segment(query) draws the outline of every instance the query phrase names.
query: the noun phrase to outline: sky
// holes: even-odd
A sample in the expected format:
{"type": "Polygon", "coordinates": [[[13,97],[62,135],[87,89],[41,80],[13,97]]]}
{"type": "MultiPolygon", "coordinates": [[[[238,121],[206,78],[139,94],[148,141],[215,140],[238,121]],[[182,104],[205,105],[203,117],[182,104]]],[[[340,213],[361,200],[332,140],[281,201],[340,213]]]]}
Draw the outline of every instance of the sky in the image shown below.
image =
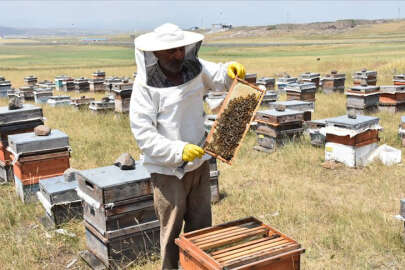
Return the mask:
{"type": "Polygon", "coordinates": [[[138,1],[134,0],[120,1],[102,1],[98,0],[66,1],[51,0],[45,1],[34,0],[28,1],[21,1],[17,0],[11,1],[0,0],[0,26],[32,28],[50,28],[110,30],[131,31],[141,31],[153,29],[163,23],[170,22],[185,28],[196,26],[209,29],[213,23],[224,23],[236,26],[244,26],[267,25],[285,23],[302,23],[322,21],[333,21],[343,19],[392,19],[405,18],[405,1],[368,1],[364,0],[316,1],[251,1],[247,0],[241,1],[237,0],[219,1],[138,1]]]}

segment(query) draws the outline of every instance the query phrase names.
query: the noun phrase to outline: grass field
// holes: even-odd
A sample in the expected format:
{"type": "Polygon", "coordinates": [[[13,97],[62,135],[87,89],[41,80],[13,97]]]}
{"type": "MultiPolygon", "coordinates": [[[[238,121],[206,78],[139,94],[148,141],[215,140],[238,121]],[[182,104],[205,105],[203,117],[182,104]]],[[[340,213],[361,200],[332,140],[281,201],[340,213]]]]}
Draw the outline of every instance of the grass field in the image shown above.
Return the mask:
{"type": "MultiPolygon", "coordinates": [[[[306,137],[300,142],[289,144],[271,155],[254,151],[255,134],[249,133],[233,166],[219,164],[221,175],[219,181],[222,200],[213,206],[213,219],[215,224],[250,216],[254,216],[280,230],[298,241],[307,251],[302,257],[302,269],[405,269],[403,225],[393,218],[399,211],[399,200],[405,197],[405,171],[403,163],[390,167],[385,166],[378,162],[361,169],[341,168],[334,170],[328,170],[321,167],[324,157],[324,149],[312,147],[306,137]]],[[[351,73],[364,67],[378,70],[378,84],[391,84],[392,74],[405,72],[405,45],[389,41],[403,30],[400,25],[383,26],[389,33],[386,44],[346,44],[278,47],[241,47],[237,48],[203,47],[200,53],[201,58],[218,62],[236,60],[245,65],[248,72],[254,72],[261,76],[276,76],[284,71],[295,76],[306,71],[328,73],[334,68],[347,74],[346,86],[351,86],[351,73]]],[[[37,220],[45,212],[39,204],[23,205],[17,198],[12,185],[2,185],[0,189],[0,255],[0,269],[64,269],[67,264],[78,257],[78,252],[85,249],[84,227],[81,221],[73,221],[61,227],[77,236],[71,237],[46,231],[37,220]]],[[[11,80],[14,86],[22,86],[24,76],[35,74],[40,80],[53,79],[55,75],[66,74],[75,77],[83,76],[88,77],[97,69],[104,69],[108,75],[131,76],[136,69],[132,48],[93,46],[12,46],[2,45],[0,49],[0,74],[11,80]]],[[[70,108],[55,108],[43,106],[45,116],[50,127],[62,130],[68,134],[73,149],[71,163],[73,168],[86,169],[109,165],[123,152],[130,152],[136,159],[140,154],[130,130],[127,116],[110,114],[96,115],[86,111],[78,112],[70,108]]],[[[345,114],[345,97],[340,94],[326,95],[318,93],[313,120],[345,114]]],[[[380,143],[401,148],[397,133],[401,114],[377,113],[384,130],[380,134],[380,143]]],[[[135,263],[131,269],[158,269],[159,259],[146,259],[145,264],[135,263]]],[[[79,260],[70,269],[86,269],[86,265],[79,260]]],[[[371,29],[360,29],[362,33],[383,32],[371,29]]],[[[339,36],[335,39],[328,36],[328,40],[340,41],[339,36]]],[[[7,105],[4,99],[0,105],[7,105]]]]}

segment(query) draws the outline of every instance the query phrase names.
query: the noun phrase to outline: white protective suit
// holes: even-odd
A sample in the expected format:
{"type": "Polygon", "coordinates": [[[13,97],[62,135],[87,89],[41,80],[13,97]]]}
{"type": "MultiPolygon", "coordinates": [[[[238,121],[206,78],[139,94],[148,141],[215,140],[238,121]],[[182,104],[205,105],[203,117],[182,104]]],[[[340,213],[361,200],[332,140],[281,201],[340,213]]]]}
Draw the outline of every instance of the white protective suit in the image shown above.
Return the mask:
{"type": "Polygon", "coordinates": [[[156,64],[157,60],[152,51],[144,49],[145,41],[141,46],[137,46],[138,37],[135,41],[135,55],[137,67],[137,75],[133,87],[130,106],[130,122],[132,131],[138,144],[144,155],[144,165],[149,172],[167,175],[174,175],[181,179],[186,172],[195,170],[206,160],[210,158],[207,154],[202,159],[197,158],[192,162],[187,163],[183,170],[179,168],[183,165],[182,155],[184,146],[189,143],[199,145],[204,138],[204,124],[203,97],[209,89],[223,91],[228,89],[232,81],[227,75],[227,68],[229,64],[218,64],[202,60],[197,56],[201,41],[196,42],[185,46],[185,61],[198,61],[201,65],[201,70],[197,76],[181,85],[172,87],[158,88],[147,85],[148,77],[147,71],[149,67],[156,64]]]}

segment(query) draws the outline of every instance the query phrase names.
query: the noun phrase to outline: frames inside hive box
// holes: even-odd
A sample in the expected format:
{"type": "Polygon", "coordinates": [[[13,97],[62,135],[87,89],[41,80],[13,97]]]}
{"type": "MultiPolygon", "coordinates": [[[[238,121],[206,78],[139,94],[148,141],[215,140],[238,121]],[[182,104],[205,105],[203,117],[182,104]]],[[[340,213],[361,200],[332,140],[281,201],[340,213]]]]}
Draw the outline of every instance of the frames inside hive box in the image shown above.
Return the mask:
{"type": "Polygon", "coordinates": [[[246,135],[249,128],[250,124],[254,117],[256,112],[260,105],[264,95],[265,91],[239,78],[235,78],[223,103],[216,119],[208,135],[203,149],[210,155],[230,165],[235,157],[243,139],[246,135]]]}

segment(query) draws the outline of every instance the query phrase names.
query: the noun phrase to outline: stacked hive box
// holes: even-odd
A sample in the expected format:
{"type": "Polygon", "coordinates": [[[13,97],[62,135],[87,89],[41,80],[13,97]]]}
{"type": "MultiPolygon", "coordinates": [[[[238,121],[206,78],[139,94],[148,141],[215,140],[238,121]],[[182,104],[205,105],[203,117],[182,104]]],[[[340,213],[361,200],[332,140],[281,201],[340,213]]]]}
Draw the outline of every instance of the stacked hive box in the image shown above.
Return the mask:
{"type": "Polygon", "coordinates": [[[380,93],[379,91],[379,87],[377,86],[359,85],[355,85],[350,89],[346,91],[347,102],[346,105],[348,113],[361,114],[365,114],[375,112],[378,110],[379,98],[380,93]]]}
{"type": "Polygon", "coordinates": [[[19,90],[20,95],[25,99],[23,100],[34,100],[34,87],[32,86],[22,86],[24,87],[20,87],[19,90]]]}
{"type": "Polygon", "coordinates": [[[88,250],[107,266],[110,267],[122,262],[136,259],[141,255],[159,248],[159,223],[156,217],[153,205],[152,188],[150,180],[150,176],[142,164],[137,162],[135,169],[129,170],[121,170],[119,167],[113,166],[104,167],[90,170],[81,171],[77,174],[78,186],[78,194],[83,200],[83,214],[85,222],[85,227],[86,241],[88,250]]]}
{"type": "Polygon", "coordinates": [[[13,169],[17,194],[18,194],[23,202],[28,202],[36,198],[35,194],[39,189],[38,183],[40,179],[44,179],[62,175],[66,169],[70,168],[70,161],[69,140],[66,134],[58,130],[52,130],[50,134],[46,136],[37,136],[34,132],[12,135],[8,136],[9,145],[8,149],[12,153],[10,158],[14,160],[13,169]]]}
{"type": "Polygon", "coordinates": [[[405,110],[405,85],[395,85],[391,86],[380,86],[379,104],[378,109],[381,111],[386,111],[394,113],[397,112],[405,110]]]}
{"type": "Polygon", "coordinates": [[[89,90],[92,92],[104,92],[105,90],[104,80],[102,79],[91,79],[93,80],[89,80],[89,90]]]}
{"type": "Polygon", "coordinates": [[[37,77],[36,77],[32,75],[26,77],[24,77],[24,81],[27,86],[35,86],[37,83],[38,82],[37,77]]]}
{"type": "Polygon", "coordinates": [[[37,87],[40,88],[47,88],[53,90],[55,89],[55,83],[54,83],[50,81],[49,81],[46,80],[42,81],[38,83],[37,82],[37,87]]]}
{"type": "Polygon", "coordinates": [[[131,97],[132,89],[132,82],[128,81],[129,80],[124,80],[124,81],[117,83],[113,83],[112,86],[112,90],[114,94],[115,110],[116,112],[123,113],[128,113],[129,111],[129,106],[131,97]]]}
{"type": "Polygon", "coordinates": [[[272,106],[270,105],[277,101],[278,95],[275,91],[269,90],[267,90],[264,95],[262,101],[261,105],[266,106],[272,106]]]}
{"type": "Polygon", "coordinates": [[[360,71],[354,73],[352,77],[353,79],[353,84],[356,85],[374,85],[374,87],[377,83],[377,72],[375,71],[370,71],[366,69],[364,69],[360,71]]]}
{"type": "Polygon", "coordinates": [[[53,96],[53,92],[51,88],[35,88],[35,90],[33,91],[35,103],[38,104],[43,104],[47,103],[48,99],[53,96]]]}
{"type": "Polygon", "coordinates": [[[7,80],[5,80],[3,76],[2,78],[1,76],[2,80],[0,80],[0,97],[7,97],[7,93],[10,89],[11,91],[11,82],[7,80]]]}
{"type": "Polygon", "coordinates": [[[83,77],[81,77],[76,79],[75,78],[74,83],[76,92],[88,92],[90,90],[89,81],[89,80],[83,77]]]}
{"type": "Polygon", "coordinates": [[[279,106],[281,106],[287,109],[295,110],[304,112],[304,121],[310,121],[311,119],[312,114],[314,111],[314,102],[295,100],[291,100],[287,101],[280,101],[274,102],[269,105],[270,109],[274,109],[279,106]]]}
{"type": "Polygon", "coordinates": [[[115,103],[114,99],[110,99],[109,97],[105,97],[100,101],[91,101],[89,107],[89,108],[92,112],[99,113],[104,113],[109,111],[113,111],[115,108],[115,103]]]}
{"type": "Polygon", "coordinates": [[[62,82],[62,84],[61,91],[70,92],[70,91],[74,91],[76,88],[75,82],[73,78],[65,78],[62,82]]]}
{"type": "Polygon", "coordinates": [[[329,94],[333,92],[336,92],[343,93],[345,88],[345,82],[346,76],[343,72],[339,74],[336,70],[334,70],[330,72],[332,73],[330,74],[326,74],[326,76],[322,78],[322,91],[327,94],[329,94]]]}
{"type": "Polygon", "coordinates": [[[257,133],[257,145],[253,148],[256,150],[266,152],[271,152],[275,150],[277,146],[282,145],[287,141],[293,139],[297,136],[300,136],[303,132],[303,112],[294,110],[286,109],[282,107],[278,107],[277,109],[258,111],[256,114],[255,120],[257,123],[256,135],[257,133]]]}
{"type": "Polygon", "coordinates": [[[295,100],[310,101],[314,102],[315,100],[316,86],[314,83],[291,83],[293,84],[289,84],[284,88],[287,94],[287,100],[295,100]]]}
{"type": "Polygon", "coordinates": [[[92,74],[94,80],[105,80],[105,72],[101,70],[98,70],[92,74]]]}
{"type": "Polygon", "coordinates": [[[405,147],[405,116],[401,116],[401,123],[400,123],[398,132],[399,136],[401,139],[402,146],[405,147]]]}
{"type": "Polygon", "coordinates": [[[112,91],[112,88],[114,83],[118,83],[122,82],[122,79],[121,79],[117,77],[110,77],[106,78],[104,83],[105,89],[105,91],[110,92],[112,91]]]}
{"type": "Polygon", "coordinates": [[[71,104],[74,108],[79,109],[84,109],[89,107],[90,103],[94,101],[96,99],[92,98],[87,98],[84,96],[83,96],[79,98],[75,98],[71,100],[71,104]]]}
{"type": "Polygon", "coordinates": [[[55,82],[55,87],[57,91],[63,91],[63,83],[64,81],[68,81],[69,79],[69,81],[74,80],[70,77],[65,75],[58,75],[60,76],[56,76],[54,80],[55,82]]]}
{"type": "Polygon", "coordinates": [[[307,72],[302,74],[301,73],[300,80],[301,82],[312,83],[314,83],[317,90],[319,88],[320,82],[320,75],[319,73],[315,73],[307,72]]]}
{"type": "Polygon", "coordinates": [[[0,107],[0,134],[1,138],[0,145],[0,181],[12,181],[14,178],[13,173],[11,153],[7,150],[8,144],[8,136],[14,134],[24,133],[28,132],[32,132],[36,126],[43,124],[43,113],[41,108],[28,104],[26,104],[20,109],[11,110],[7,107],[0,107]]]}
{"type": "Polygon", "coordinates": [[[251,270],[300,270],[300,256],[305,250],[294,240],[284,234],[254,218],[251,217],[183,234],[174,241],[180,248],[180,263],[183,270],[234,270],[238,269],[251,270]]]}
{"type": "Polygon", "coordinates": [[[50,96],[52,97],[48,97],[47,103],[48,105],[53,107],[66,106],[70,105],[71,101],[71,100],[70,96],[50,96]]]}
{"type": "Polygon", "coordinates": [[[372,151],[376,149],[379,138],[378,137],[378,132],[381,127],[378,125],[379,119],[375,117],[359,115],[341,116],[327,119],[325,129],[326,135],[325,156],[325,160],[334,160],[345,164],[346,166],[353,167],[363,166],[367,164],[367,160],[372,151]]]}
{"type": "Polygon", "coordinates": [[[324,133],[323,129],[326,125],[326,120],[328,119],[320,119],[318,120],[314,120],[307,122],[307,130],[310,136],[311,145],[322,147],[325,145],[326,138],[326,134],[324,133]]]}
{"type": "Polygon", "coordinates": [[[248,73],[245,75],[245,79],[244,77],[245,81],[246,81],[252,84],[256,84],[257,78],[257,74],[255,73],[248,73]]]}
{"type": "Polygon", "coordinates": [[[275,90],[275,79],[273,78],[267,77],[263,77],[258,80],[257,81],[256,83],[258,87],[264,90],[275,90]]]}
{"type": "Polygon", "coordinates": [[[210,178],[211,198],[211,202],[213,202],[214,203],[219,201],[220,200],[219,187],[218,181],[220,173],[217,166],[217,159],[212,157],[209,161],[210,174],[210,178]]]}
{"type": "Polygon", "coordinates": [[[284,91],[285,87],[289,84],[298,82],[297,81],[297,77],[291,77],[288,75],[285,76],[287,77],[282,77],[278,78],[276,82],[278,89],[279,90],[284,91]]]}
{"type": "Polygon", "coordinates": [[[78,196],[76,191],[77,185],[77,181],[75,177],[69,177],[65,175],[41,180],[39,182],[39,190],[37,194],[38,199],[41,203],[45,210],[45,215],[41,220],[45,226],[56,227],[74,218],[82,217],[83,213],[82,202],[78,196]]]}
{"type": "Polygon", "coordinates": [[[394,85],[405,85],[405,74],[400,74],[398,75],[394,75],[393,77],[393,81],[394,85]]]}

